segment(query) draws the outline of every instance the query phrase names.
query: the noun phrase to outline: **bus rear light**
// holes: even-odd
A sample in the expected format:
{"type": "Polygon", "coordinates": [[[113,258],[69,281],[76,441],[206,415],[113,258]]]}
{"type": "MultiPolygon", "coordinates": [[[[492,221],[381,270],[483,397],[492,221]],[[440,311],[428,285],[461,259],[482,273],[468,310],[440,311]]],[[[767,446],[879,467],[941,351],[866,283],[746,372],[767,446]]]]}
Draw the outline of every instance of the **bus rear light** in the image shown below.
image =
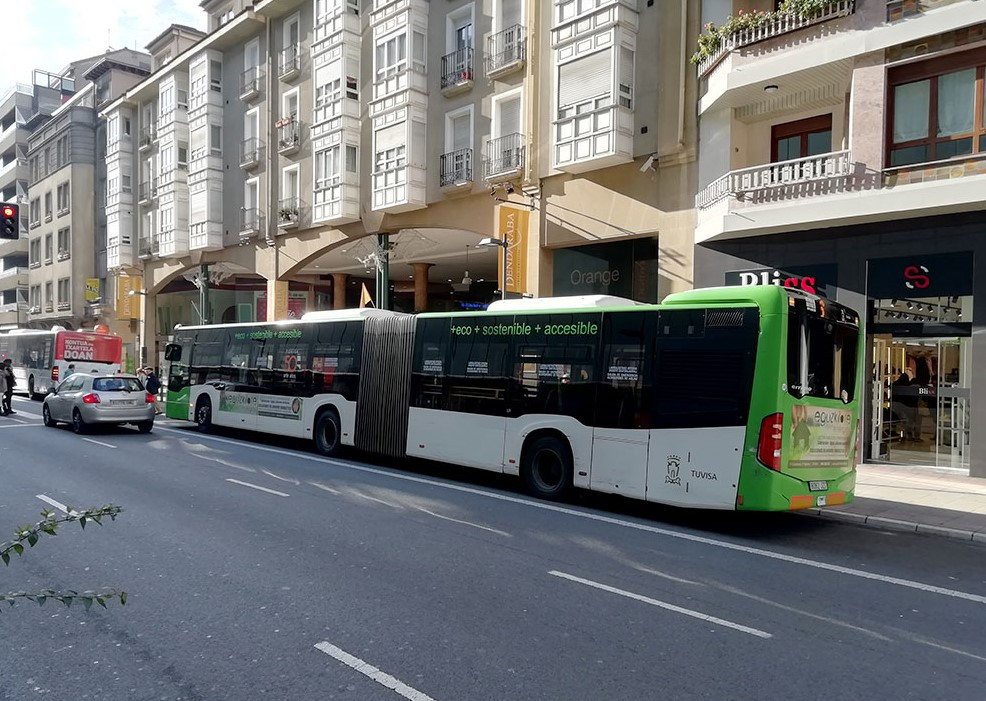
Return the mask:
{"type": "Polygon", "coordinates": [[[83,396],[82,400],[84,404],[99,404],[100,400],[99,395],[94,393],[90,393],[83,396]]]}
{"type": "Polygon", "coordinates": [[[776,413],[765,417],[762,421],[759,435],[757,456],[760,463],[771,470],[780,471],[781,466],[783,431],[783,413],[776,413]]]}

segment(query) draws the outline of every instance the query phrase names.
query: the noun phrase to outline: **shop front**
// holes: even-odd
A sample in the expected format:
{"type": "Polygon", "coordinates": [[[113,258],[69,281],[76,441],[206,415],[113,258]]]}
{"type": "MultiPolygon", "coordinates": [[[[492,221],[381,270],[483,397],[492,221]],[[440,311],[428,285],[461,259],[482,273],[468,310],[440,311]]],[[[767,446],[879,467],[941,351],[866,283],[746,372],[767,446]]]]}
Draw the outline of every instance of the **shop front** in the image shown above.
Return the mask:
{"type": "Polygon", "coordinates": [[[986,428],[973,407],[986,405],[986,348],[974,342],[974,329],[983,327],[986,288],[974,278],[976,259],[986,257],[986,246],[975,233],[984,230],[983,217],[959,217],[907,223],[889,232],[890,224],[796,235],[721,243],[699,247],[696,253],[696,286],[772,284],[800,289],[838,300],[861,312],[867,320],[866,379],[862,455],[866,461],[893,465],[944,468],[986,478],[986,428]]]}
{"type": "Polygon", "coordinates": [[[657,303],[658,299],[658,247],[656,238],[640,238],[615,242],[599,243],[555,249],[553,255],[553,296],[560,296],[603,294],[616,296],[643,302],[657,303]]]}

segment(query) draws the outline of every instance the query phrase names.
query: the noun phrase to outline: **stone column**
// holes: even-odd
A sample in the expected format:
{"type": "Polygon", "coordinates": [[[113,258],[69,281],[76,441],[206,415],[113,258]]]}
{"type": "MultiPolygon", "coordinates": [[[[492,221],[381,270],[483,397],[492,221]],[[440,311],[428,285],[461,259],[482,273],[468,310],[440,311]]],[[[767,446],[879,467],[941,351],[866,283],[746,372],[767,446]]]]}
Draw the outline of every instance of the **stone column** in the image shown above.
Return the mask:
{"type": "Polygon", "coordinates": [[[430,263],[413,263],[414,277],[414,308],[415,312],[424,312],[428,311],[428,305],[429,269],[434,265],[430,263]]]}
{"type": "Polygon", "coordinates": [[[136,366],[149,365],[156,367],[160,364],[157,352],[157,312],[156,295],[148,292],[138,296],[140,315],[138,320],[139,350],[139,356],[136,360],[136,366]]]}
{"type": "Polygon", "coordinates": [[[345,273],[332,273],[333,285],[333,309],[346,309],[346,293],[349,275],[345,273]]]}

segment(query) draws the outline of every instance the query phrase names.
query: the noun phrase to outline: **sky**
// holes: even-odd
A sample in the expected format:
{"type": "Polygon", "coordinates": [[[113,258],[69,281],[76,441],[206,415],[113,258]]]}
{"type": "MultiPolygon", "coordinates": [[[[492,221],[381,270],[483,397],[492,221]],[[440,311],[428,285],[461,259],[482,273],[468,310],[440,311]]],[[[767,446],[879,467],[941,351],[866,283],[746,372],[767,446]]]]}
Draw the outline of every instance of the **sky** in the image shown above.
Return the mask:
{"type": "Polygon", "coordinates": [[[4,0],[4,4],[15,3],[28,9],[15,20],[19,25],[5,30],[3,58],[0,62],[0,93],[15,82],[30,83],[35,68],[57,73],[75,60],[103,53],[108,49],[133,48],[144,51],[146,44],[174,22],[204,29],[206,16],[199,6],[202,0],[99,0],[92,2],[85,0],[4,0]]]}

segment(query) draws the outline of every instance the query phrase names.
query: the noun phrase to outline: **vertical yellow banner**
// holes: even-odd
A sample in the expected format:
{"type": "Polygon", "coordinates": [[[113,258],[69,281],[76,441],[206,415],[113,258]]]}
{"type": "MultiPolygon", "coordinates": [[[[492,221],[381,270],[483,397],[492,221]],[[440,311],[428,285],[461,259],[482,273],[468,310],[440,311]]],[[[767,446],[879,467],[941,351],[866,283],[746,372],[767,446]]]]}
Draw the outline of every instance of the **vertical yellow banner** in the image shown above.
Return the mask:
{"type": "Polygon", "coordinates": [[[139,319],[139,306],[142,300],[138,294],[130,295],[131,290],[137,292],[142,291],[143,285],[142,276],[129,276],[117,275],[116,280],[116,314],[118,319],[125,320],[139,319]]]}
{"type": "Polygon", "coordinates": [[[497,238],[507,242],[506,259],[506,268],[504,272],[504,257],[501,253],[498,265],[499,280],[503,283],[508,293],[525,294],[527,290],[528,244],[528,231],[530,214],[528,210],[501,204],[498,209],[497,230],[497,238]]]}

